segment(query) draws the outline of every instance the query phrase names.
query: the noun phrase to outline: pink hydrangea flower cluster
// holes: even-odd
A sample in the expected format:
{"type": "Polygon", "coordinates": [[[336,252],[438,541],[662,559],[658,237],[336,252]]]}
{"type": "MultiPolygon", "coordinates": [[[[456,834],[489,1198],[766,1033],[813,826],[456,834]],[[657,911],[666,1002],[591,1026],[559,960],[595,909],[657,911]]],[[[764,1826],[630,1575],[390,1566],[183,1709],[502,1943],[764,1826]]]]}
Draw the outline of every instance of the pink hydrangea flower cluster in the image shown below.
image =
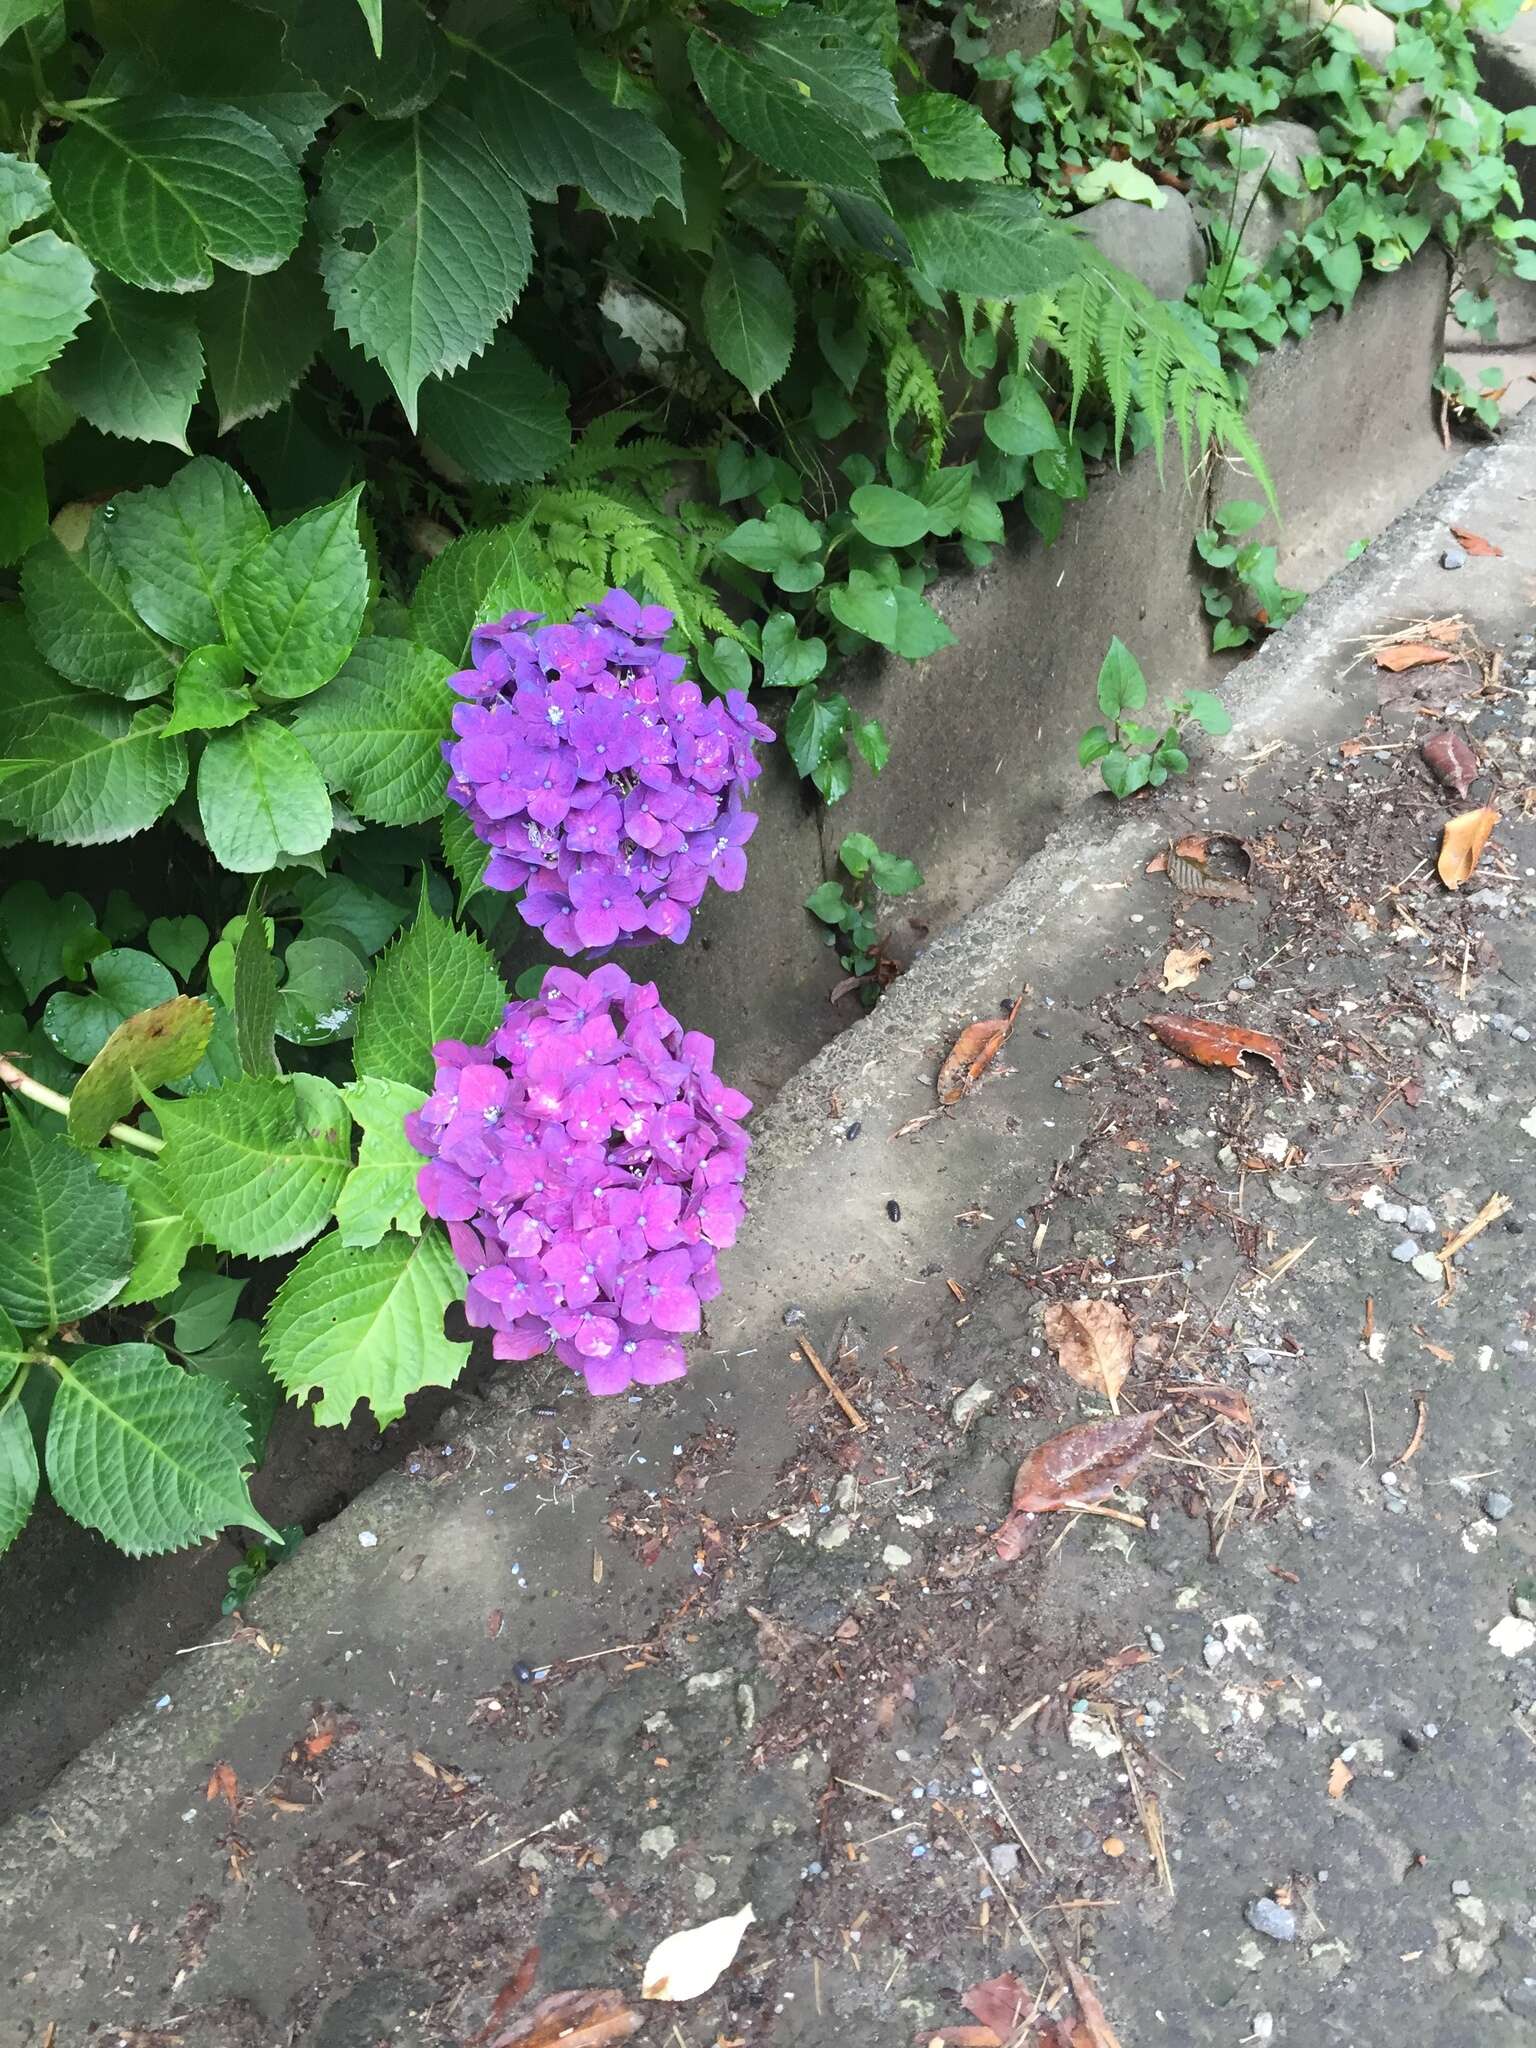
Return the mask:
{"type": "Polygon", "coordinates": [[[686,1371],[681,1337],[700,1329],[701,1305],[720,1292],[715,1252],[732,1244],[745,1211],[742,1190],[749,1139],[741,1123],[752,1104],[713,1073],[714,1041],[682,1027],[661,1004],[654,984],[637,984],[611,963],[589,975],[551,967],[537,999],[513,1002],[488,1045],[439,1042],[434,1093],[404,1124],[412,1144],[427,1157],[417,1183],[427,1213],[444,1221],[456,1256],[468,1275],[466,1310],[472,1324],[491,1329],[497,1358],[529,1359],[550,1348],[600,1395],[675,1379],[686,1371]]]}
{"type": "Polygon", "coordinates": [[[774,737],[739,690],[706,702],[696,683],[684,680],[684,660],[662,648],[673,614],[616,589],[566,624],[540,624],[540,614],[518,611],[474,630],[470,666],[448,679],[465,701],[453,710],[454,739],[444,742],[449,797],[465,809],[480,840],[493,849],[484,880],[490,888],[525,891],[518,906],[521,917],[563,955],[663,938],[682,943],[707,885],[740,891],[748,871],[744,848],[758,821],[744,806],[748,785],[760,773],[753,742],[774,737]]]}

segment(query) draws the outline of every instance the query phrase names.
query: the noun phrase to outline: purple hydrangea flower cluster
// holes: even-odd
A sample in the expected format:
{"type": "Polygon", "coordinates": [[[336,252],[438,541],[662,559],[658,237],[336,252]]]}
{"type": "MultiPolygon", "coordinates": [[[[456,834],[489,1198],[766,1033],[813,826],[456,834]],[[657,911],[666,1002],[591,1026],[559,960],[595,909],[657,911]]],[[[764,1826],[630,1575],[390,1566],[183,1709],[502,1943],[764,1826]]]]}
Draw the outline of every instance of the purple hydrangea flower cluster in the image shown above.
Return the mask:
{"type": "Polygon", "coordinates": [[[497,1358],[529,1359],[550,1348],[600,1395],[675,1379],[686,1371],[681,1337],[700,1328],[700,1306],[719,1292],[716,1249],[731,1246],[745,1209],[741,1190],[749,1141],[741,1123],[752,1104],[713,1073],[714,1041],[682,1027],[661,1004],[654,984],[637,984],[612,963],[589,975],[551,967],[537,999],[511,1003],[488,1045],[439,1042],[434,1093],[404,1121],[408,1138],[428,1159],[417,1180],[427,1213],[444,1221],[457,1258],[467,1273],[466,1311],[472,1324],[491,1329],[497,1358]]]}
{"type": "Polygon", "coordinates": [[[566,624],[539,624],[541,614],[518,611],[474,630],[470,667],[448,678],[465,701],[452,714],[456,739],[444,742],[449,796],[466,810],[478,837],[493,849],[484,880],[492,888],[523,891],[519,914],[564,956],[662,937],[681,944],[708,883],[736,892],[746,880],[745,846],[758,820],[744,805],[748,784],[760,773],[752,743],[774,737],[739,690],[708,702],[661,642],[673,623],[672,613],[615,589],[566,624]]]}

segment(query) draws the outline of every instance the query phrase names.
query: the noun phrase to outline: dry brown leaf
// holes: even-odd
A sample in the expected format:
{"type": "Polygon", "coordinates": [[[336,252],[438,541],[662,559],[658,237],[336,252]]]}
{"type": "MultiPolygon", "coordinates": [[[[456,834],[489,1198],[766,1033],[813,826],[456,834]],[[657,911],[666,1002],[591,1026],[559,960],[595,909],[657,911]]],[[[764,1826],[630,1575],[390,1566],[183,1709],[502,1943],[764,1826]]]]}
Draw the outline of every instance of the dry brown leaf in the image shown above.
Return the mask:
{"type": "Polygon", "coordinates": [[[1114,1401],[1120,1392],[1132,1362],[1133,1332],[1122,1307],[1107,1300],[1086,1298],[1070,1302],[1050,1302],[1045,1311],[1044,1330],[1063,1370],[1077,1383],[1114,1401]]]}
{"type": "Polygon", "coordinates": [[[496,2037],[491,2048],[607,2048],[607,2044],[624,2041],[638,2031],[645,2017],[626,2003],[619,1990],[559,1991],[543,1998],[525,2021],[496,2037]]]}
{"type": "Polygon", "coordinates": [[[1017,1469],[1010,1503],[1016,1513],[1039,1513],[1091,1504],[1131,1481],[1151,1447],[1159,1421],[1169,1412],[1166,1404],[1144,1414],[1112,1418],[1071,1428],[1035,1447],[1017,1469]]]}
{"type": "Polygon", "coordinates": [[[1458,798],[1465,798],[1469,785],[1478,773],[1477,755],[1463,736],[1447,729],[1431,734],[1420,746],[1421,756],[1436,778],[1458,798]]]}
{"type": "Polygon", "coordinates": [[[1192,985],[1198,980],[1201,968],[1210,961],[1211,955],[1206,949],[1183,949],[1175,947],[1169,950],[1165,958],[1160,986],[1163,993],[1170,993],[1192,985]]]}
{"type": "Polygon", "coordinates": [[[1451,662],[1456,657],[1452,651],[1425,642],[1409,641],[1397,641],[1378,648],[1374,658],[1377,667],[1392,673],[1400,673],[1418,666],[1451,662]]]}
{"type": "Polygon", "coordinates": [[[1062,1962],[1072,1993],[1087,2031],[1090,2048],[1122,2048],[1118,2038],[1110,2025],[1093,1983],[1076,1963],[1066,1956],[1062,1962]]]}
{"type": "Polygon", "coordinates": [[[305,1738],[303,1746],[306,1756],[312,1759],[324,1754],[333,1744],[336,1738],[334,1729],[325,1729],[312,1736],[305,1738]]]}
{"type": "Polygon", "coordinates": [[[1175,1400],[1186,1400],[1210,1409],[1227,1419],[1246,1427],[1253,1427],[1254,1419],[1248,1398],[1237,1390],[1221,1384],[1200,1382],[1176,1384],[1166,1389],[1175,1400]]]}
{"type": "Polygon", "coordinates": [[[1447,820],[1444,826],[1437,861],[1437,873],[1448,889],[1456,890],[1473,874],[1499,820],[1499,813],[1491,807],[1483,807],[1447,820]]]}
{"type": "Polygon", "coordinates": [[[1469,556],[1486,557],[1502,557],[1504,550],[1473,531],[1452,525],[1449,529],[1453,537],[1469,556]]]}
{"type": "Polygon", "coordinates": [[[222,1761],[215,1765],[207,1782],[205,1797],[206,1804],[222,1797],[232,1815],[237,1811],[239,1797],[237,1776],[232,1766],[222,1761]]]}
{"type": "Polygon", "coordinates": [[[1006,1971],[998,1976],[973,1985],[962,1993],[960,2002],[969,2013],[1000,2039],[1006,2041],[1015,2033],[1021,2020],[1031,2010],[1033,1995],[1013,1971],[1006,1971]]]}
{"type": "Polygon", "coordinates": [[[1281,1043],[1273,1036],[1218,1022],[1160,1014],[1144,1019],[1146,1026],[1172,1050],[1200,1064],[1238,1069],[1245,1052],[1265,1059],[1273,1065],[1287,1093],[1291,1092],[1281,1043]]]}
{"type": "Polygon", "coordinates": [[[477,2044],[487,2041],[514,2006],[527,1994],[533,1983],[540,1959],[540,1949],[536,1946],[528,1949],[520,1960],[511,1978],[503,1984],[493,2004],[486,2023],[470,2040],[469,2048],[477,2048],[477,2044]]]}
{"type": "Polygon", "coordinates": [[[1330,1767],[1327,1785],[1327,1796],[1334,1800],[1341,1799],[1354,1778],[1354,1772],[1342,1756],[1334,1759],[1330,1767]]]}
{"type": "Polygon", "coordinates": [[[1011,1035],[1023,998],[1023,991],[1004,1016],[976,1021],[963,1029],[941,1067],[937,1081],[938,1098],[944,1106],[954,1106],[973,1090],[1011,1035]]]}

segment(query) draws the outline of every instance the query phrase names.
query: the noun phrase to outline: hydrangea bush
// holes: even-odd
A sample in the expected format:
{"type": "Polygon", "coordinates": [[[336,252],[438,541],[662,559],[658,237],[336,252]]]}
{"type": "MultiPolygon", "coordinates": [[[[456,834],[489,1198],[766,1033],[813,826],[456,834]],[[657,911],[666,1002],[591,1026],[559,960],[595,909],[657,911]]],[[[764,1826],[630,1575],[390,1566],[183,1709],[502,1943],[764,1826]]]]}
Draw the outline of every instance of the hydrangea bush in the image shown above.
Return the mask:
{"type": "Polygon", "coordinates": [[[516,611],[473,632],[470,667],[449,678],[465,701],[453,711],[454,739],[444,742],[449,797],[464,808],[478,837],[493,850],[483,879],[492,889],[523,890],[518,912],[565,956],[663,938],[681,944],[708,884],[737,892],[747,877],[745,846],[758,820],[744,806],[749,783],[760,773],[753,743],[774,737],[739,690],[709,702],[662,642],[674,623],[670,611],[615,590],[565,624],[541,623],[541,614],[516,611]]]}
{"type": "Polygon", "coordinates": [[[511,1003],[488,1044],[438,1043],[435,1091],[406,1121],[407,1135],[429,1162],[418,1173],[418,1191],[429,1214],[442,1220],[467,1279],[466,1310],[472,1324],[491,1329],[497,1358],[530,1359],[551,1347],[598,1395],[679,1378],[686,1369],[681,1337],[700,1329],[701,1305],[720,1292],[715,1253],[732,1244],[745,1209],[741,1190],[749,1140],[740,1122],[752,1105],[713,1073],[714,1041],[684,1028],[661,1004],[654,984],[638,984],[610,963],[589,975],[551,967],[537,999],[511,1003]]]}

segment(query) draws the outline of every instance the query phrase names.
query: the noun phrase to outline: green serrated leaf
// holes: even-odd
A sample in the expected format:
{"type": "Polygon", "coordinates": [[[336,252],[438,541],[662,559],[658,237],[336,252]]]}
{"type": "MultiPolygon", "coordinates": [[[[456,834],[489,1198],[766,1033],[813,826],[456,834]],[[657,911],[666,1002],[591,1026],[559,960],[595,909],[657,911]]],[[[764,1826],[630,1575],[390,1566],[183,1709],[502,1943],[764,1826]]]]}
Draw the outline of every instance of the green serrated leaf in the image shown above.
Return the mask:
{"type": "Polygon", "coordinates": [[[820,94],[793,66],[779,63],[765,40],[751,30],[729,41],[697,29],[689,36],[688,57],[695,81],[711,111],[729,135],[780,172],[885,206],[875,157],[864,137],[840,117],[841,97],[828,89],[823,71],[820,94]]]}
{"type": "Polygon", "coordinates": [[[353,811],[382,824],[402,825],[423,822],[443,808],[446,773],[440,744],[450,734],[449,714],[455,698],[447,688],[444,657],[405,640],[374,637],[361,641],[335,680],[300,707],[292,728],[334,789],[345,791],[353,811]]]}
{"type": "Polygon", "coordinates": [[[207,924],[193,913],[173,918],[158,917],[148,924],[146,938],[151,951],[173,971],[183,983],[187,982],[206,949],[210,934],[207,924]]]}
{"type": "Polygon", "coordinates": [[[187,756],[181,738],[165,739],[154,711],[131,714],[127,707],[102,699],[83,699],[80,715],[50,713],[25,741],[25,760],[19,771],[0,782],[0,817],[40,840],[67,845],[100,845],[120,840],[146,828],[174,802],[187,781],[187,756]]]}
{"type": "MultiPolygon", "coordinates": [[[[31,1428],[19,1398],[0,1411],[0,1556],[8,1549],[29,1519],[39,1488],[40,1474],[31,1428]]],[[[8,1368],[15,1345],[20,1345],[13,1328],[0,1313],[0,1392],[12,1376],[8,1368]]]]}
{"type": "Polygon", "coordinates": [[[622,107],[603,97],[585,77],[572,27],[561,15],[529,8],[511,10],[505,18],[465,42],[471,114],[485,131],[496,136],[505,162],[521,187],[536,199],[553,202],[561,186],[583,188],[604,212],[638,219],[650,213],[661,199],[684,213],[680,156],[650,113],[622,107]]]}
{"type": "Polygon", "coordinates": [[[211,8],[202,0],[157,0],[141,5],[114,5],[109,29],[102,34],[110,53],[92,81],[95,92],[136,98],[164,90],[236,108],[268,129],[297,166],[323,123],[340,97],[310,83],[283,57],[279,22],[244,6],[211,8]]]}
{"type": "Polygon", "coordinates": [[[92,266],[83,251],[46,229],[0,249],[0,395],[17,390],[55,361],[85,318],[96,291],[92,266]]]}
{"type": "Polygon", "coordinates": [[[198,295],[194,305],[222,435],[244,421],[265,416],[285,401],[313,361],[331,326],[318,272],[303,249],[278,270],[256,277],[221,270],[209,290],[198,295]]]}
{"type": "Polygon", "coordinates": [[[482,355],[451,378],[429,383],[421,394],[421,433],[471,478],[494,483],[528,483],[544,478],[563,461],[572,445],[567,393],[505,327],[482,355]]]}
{"type": "Polygon", "coordinates": [[[67,679],[83,687],[99,689],[132,702],[161,694],[171,686],[177,662],[173,650],[136,615],[126,581],[109,547],[106,517],[92,518],[79,547],[71,550],[51,531],[27,555],[21,570],[22,599],[28,627],[39,652],[67,679]]]}
{"type": "Polygon", "coordinates": [[[0,566],[14,563],[42,538],[48,527],[48,497],[44,476],[42,447],[21,405],[15,400],[0,401],[0,566]]]}
{"type": "Polygon", "coordinates": [[[456,914],[462,915],[466,905],[482,886],[493,849],[478,837],[466,812],[458,805],[450,802],[445,807],[442,820],[442,842],[444,859],[457,885],[456,914]]]}
{"type": "Polygon", "coordinates": [[[178,1370],[154,1345],[128,1344],[91,1352],[58,1370],[61,1381],[50,1416],[44,1453],[50,1488],[57,1503],[77,1521],[100,1532],[131,1555],[154,1554],[202,1540],[233,1523],[275,1538],[277,1534],[251,1504],[245,1474],[250,1458],[248,1427],[238,1403],[214,1381],[178,1370]]]}
{"type": "Polygon", "coordinates": [[[221,639],[219,602],[238,564],[267,538],[267,519],[249,488],[231,467],[211,457],[200,456],[186,464],[163,486],[124,492],[112,500],[104,514],[107,540],[139,618],[167,640],[191,650],[221,639]]]}
{"type": "Polygon", "coordinates": [[[257,1468],[263,1463],[271,1426],[281,1402],[281,1391],[262,1358],[260,1325],[253,1321],[238,1318],[217,1338],[187,1361],[192,1370],[222,1385],[237,1400],[249,1428],[252,1459],[257,1468]]]}
{"type": "Polygon", "coordinates": [[[307,1243],[328,1222],[350,1166],[349,1117],[339,1091],[316,1075],[277,1078],[245,1077],[187,1101],[162,1103],[159,1119],[167,1142],[161,1160],[171,1197],[199,1226],[202,1237],[223,1251],[255,1257],[277,1256],[307,1243]]]}
{"type": "Polygon", "coordinates": [[[104,277],[89,318],[53,366],[52,381],[59,397],[98,430],[128,439],[164,443],[188,452],[187,425],[203,379],[203,349],[191,314],[183,305],[104,277]]]}
{"type": "Polygon", "coordinates": [[[189,731],[218,730],[240,722],[256,709],[255,701],[244,681],[245,667],[238,653],[220,642],[190,649],[178,670],[174,687],[172,715],[161,731],[165,738],[189,731]]]}
{"type": "Polygon", "coordinates": [[[457,1038],[469,1043],[484,1042],[501,1022],[508,997],[489,950],[476,938],[432,913],[424,899],[413,924],[377,961],[357,1023],[354,1058],[358,1075],[404,1083],[422,1090],[432,1087],[435,1071],[432,1046],[443,1038],[457,1038]]]}
{"type": "Polygon", "coordinates": [[[401,925],[402,911],[398,901],[342,874],[297,877],[291,888],[302,917],[301,936],[337,938],[350,947],[362,961],[381,950],[401,925]]]}
{"type": "Polygon", "coordinates": [[[324,780],[312,757],[290,731],[268,718],[257,716],[209,737],[198,769],[197,803],[209,848],[221,865],[236,873],[257,874],[282,864],[285,858],[315,852],[327,842],[332,828],[332,810],[324,780]]]}
{"type": "Polygon", "coordinates": [[[106,940],[96,927],[94,911],[84,897],[74,891],[52,899],[39,882],[29,879],[12,884],[0,898],[0,957],[14,974],[29,1005],[60,980],[81,978],[87,961],[106,949],[106,940]]]}
{"type": "Polygon", "coordinates": [[[437,97],[450,55],[436,26],[416,0],[368,0],[380,7],[383,48],[375,44],[368,21],[343,0],[259,0],[259,5],[284,21],[283,53],[300,72],[320,83],[333,98],[359,100],[377,120],[394,119],[418,112],[437,97]]]}
{"type": "Polygon", "coordinates": [[[136,1012],[167,1001],[177,994],[175,980],[161,963],[148,954],[132,949],[114,949],[101,953],[92,963],[93,992],[85,996],[62,992],[51,997],[42,1017],[43,1030],[59,1051],[78,1065],[88,1065],[104,1047],[110,1035],[136,1012]]]}
{"type": "Polygon", "coordinates": [[[254,889],[234,947],[230,992],[238,1055],[242,1071],[251,1076],[271,1076],[279,1070],[274,1044],[277,1009],[277,966],[272,951],[270,921],[261,915],[261,885],[254,889]]]}
{"type": "Polygon", "coordinates": [[[989,299],[1012,299],[1050,290],[1084,267],[1087,247],[1065,227],[1040,215],[1035,197],[1022,187],[935,179],[917,163],[899,163],[887,167],[893,211],[910,244],[916,266],[933,289],[989,299]]]}
{"type": "Polygon", "coordinates": [[[392,1229],[417,1236],[426,1216],[415,1185],[424,1160],[405,1134],[403,1120],[408,1113],[419,1110],[427,1098],[422,1091],[404,1084],[365,1077],[351,1083],[344,1091],[351,1114],[362,1132],[358,1161],[348,1178],[337,1203],[337,1226],[343,1245],[371,1246],[392,1229]]]}
{"type": "Polygon", "coordinates": [[[164,293],[198,290],[212,283],[214,260],[242,272],[270,272],[292,253],[303,225],[305,198],[297,171],[269,130],[244,112],[212,102],[166,96],[125,100],[74,114],[71,128],[54,152],[50,167],[56,206],[85,252],[129,284],[164,293]]]}
{"type": "Polygon", "coordinates": [[[754,403],[787,372],[794,344],[795,308],[790,288],[780,269],[764,254],[727,238],[719,243],[703,288],[701,303],[707,340],[719,364],[745,387],[754,403]]]}
{"type": "Polygon", "coordinates": [[[130,1016],[113,1031],[72,1090],[67,1125],[70,1137],[88,1151],[98,1148],[111,1125],[127,1114],[147,1092],[189,1075],[203,1059],[213,1032],[214,1014],[207,1002],[181,994],[130,1016]]]}
{"type": "Polygon", "coordinates": [[[481,530],[453,542],[424,569],[411,606],[412,633],[421,644],[433,647],[452,663],[463,661],[473,626],[490,615],[489,601],[493,592],[504,607],[544,612],[560,609],[560,582],[522,524],[481,530]]]}
{"type": "Polygon", "coordinates": [[[52,1330],[85,1316],[113,1298],[128,1279],[132,1263],[133,1231],[129,1200],[123,1189],[100,1179],[80,1151],[62,1135],[39,1135],[24,1118],[12,1116],[0,1136],[0,1214],[6,1221],[0,1236],[0,1306],[23,1331],[52,1330]]]}
{"type": "Polygon", "coordinates": [[[368,599],[368,566],[356,526],[361,484],[347,493],[267,535],[234,565],[218,604],[225,638],[257,677],[264,695],[286,700],[306,695],[334,677],[355,644],[368,599]]]}
{"type": "Polygon", "coordinates": [[[946,92],[922,91],[899,102],[901,116],[915,155],[933,177],[946,180],[992,181],[1005,176],[1006,162],[1002,142],[979,108],[946,92]]]}
{"type": "Polygon", "coordinates": [[[159,1161],[123,1147],[111,1147],[96,1156],[93,1162],[100,1177],[125,1190],[132,1211],[132,1271],[117,1300],[126,1305],[161,1298],[177,1284],[189,1253],[200,1237],[196,1226],[172,1200],[159,1161]]]}
{"type": "Polygon", "coordinates": [[[323,232],[320,269],[336,322],[388,375],[414,431],[419,389],[426,379],[459,369],[487,345],[500,322],[510,313],[529,274],[533,249],[526,200],[494,146],[493,133],[481,131],[453,109],[441,105],[401,123],[360,122],[347,129],[326,154],[318,213],[323,232]]]}
{"type": "Polygon", "coordinates": [[[381,1428],[404,1413],[407,1396],[425,1386],[450,1386],[468,1361],[469,1344],[448,1341],[442,1332],[446,1308],[462,1294],[463,1277],[441,1231],[433,1227],[414,1239],[393,1233],[371,1247],[349,1247],[335,1231],[304,1255],[277,1293],[266,1319],[262,1341],[268,1365],[292,1399],[301,1401],[317,1393],[312,1416],[319,1425],[347,1423],[359,1401],[368,1401],[381,1428]]]}

